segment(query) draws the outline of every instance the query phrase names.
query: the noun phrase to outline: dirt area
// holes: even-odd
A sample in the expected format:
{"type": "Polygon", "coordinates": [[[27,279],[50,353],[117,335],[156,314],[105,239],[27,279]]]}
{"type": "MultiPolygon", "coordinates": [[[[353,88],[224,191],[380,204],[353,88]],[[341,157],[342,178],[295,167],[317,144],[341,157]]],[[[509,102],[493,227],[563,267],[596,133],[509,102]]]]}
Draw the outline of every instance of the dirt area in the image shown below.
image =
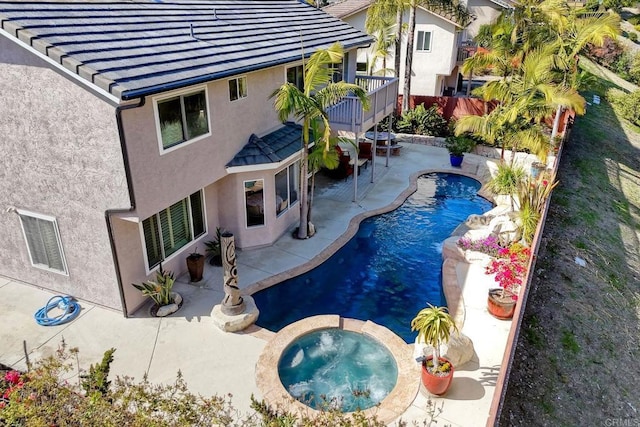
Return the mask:
{"type": "MultiPolygon", "coordinates": [[[[640,130],[619,120],[600,92],[602,104],[589,106],[587,114],[578,118],[560,164],[559,185],[554,192],[523,322],[518,339],[516,353],[499,426],[640,426],[640,200],[640,130]]],[[[589,101],[595,92],[584,94],[589,101]]]]}

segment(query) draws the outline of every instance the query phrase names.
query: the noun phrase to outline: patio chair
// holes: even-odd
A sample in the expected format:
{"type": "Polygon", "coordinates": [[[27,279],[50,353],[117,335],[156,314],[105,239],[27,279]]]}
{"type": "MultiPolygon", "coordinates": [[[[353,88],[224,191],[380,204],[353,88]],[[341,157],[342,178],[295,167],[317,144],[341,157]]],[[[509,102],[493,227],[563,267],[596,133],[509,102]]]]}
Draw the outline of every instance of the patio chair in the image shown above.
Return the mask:
{"type": "Polygon", "coordinates": [[[359,147],[359,152],[358,157],[361,159],[367,159],[371,161],[373,156],[372,149],[372,142],[366,141],[362,141],[358,143],[359,147]]]}

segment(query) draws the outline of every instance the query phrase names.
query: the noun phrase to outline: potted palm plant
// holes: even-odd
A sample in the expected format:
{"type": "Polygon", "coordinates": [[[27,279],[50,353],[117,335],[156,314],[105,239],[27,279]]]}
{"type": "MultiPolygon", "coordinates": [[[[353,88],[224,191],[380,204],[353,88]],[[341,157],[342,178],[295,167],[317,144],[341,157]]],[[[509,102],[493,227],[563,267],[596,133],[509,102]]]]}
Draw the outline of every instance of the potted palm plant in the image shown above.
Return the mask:
{"type": "Polygon", "coordinates": [[[183,301],[181,295],[172,291],[173,285],[175,281],[174,274],[169,271],[165,271],[161,264],[156,274],[156,280],[143,282],[142,284],[131,284],[137,289],[141,291],[143,295],[148,296],[152,299],[154,303],[150,309],[150,314],[155,317],[163,317],[173,313],[181,307],[183,301]]]}
{"type": "Polygon", "coordinates": [[[459,331],[452,316],[448,312],[447,307],[438,307],[428,304],[428,306],[420,311],[411,322],[411,330],[418,332],[417,342],[423,342],[429,345],[433,348],[433,354],[422,360],[422,381],[427,390],[431,393],[437,395],[442,395],[449,389],[454,373],[454,368],[451,362],[440,356],[440,346],[448,342],[452,331],[459,331]]]}
{"type": "Polygon", "coordinates": [[[450,154],[450,160],[451,166],[460,167],[463,161],[464,153],[470,152],[475,148],[476,142],[472,139],[467,136],[461,135],[459,136],[448,136],[445,140],[445,146],[450,154]]]}

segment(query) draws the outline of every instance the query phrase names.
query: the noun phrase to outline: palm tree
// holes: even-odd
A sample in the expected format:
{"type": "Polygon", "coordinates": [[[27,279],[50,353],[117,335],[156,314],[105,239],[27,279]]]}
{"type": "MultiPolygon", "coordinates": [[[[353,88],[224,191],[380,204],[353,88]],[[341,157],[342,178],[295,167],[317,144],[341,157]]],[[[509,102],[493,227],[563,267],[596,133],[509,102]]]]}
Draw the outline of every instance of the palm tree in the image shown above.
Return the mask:
{"type": "Polygon", "coordinates": [[[315,143],[323,146],[324,155],[329,156],[331,145],[330,140],[331,132],[329,120],[326,109],[348,95],[353,95],[359,98],[364,109],[368,109],[369,104],[368,97],[364,89],[354,84],[343,82],[332,83],[331,64],[340,63],[344,55],[342,47],[338,42],[328,48],[319,50],[312,54],[307,63],[303,59],[304,79],[304,87],[302,91],[293,84],[287,82],[271,94],[279,119],[284,122],[292,115],[298,120],[302,122],[302,148],[300,172],[300,225],[298,230],[297,237],[303,239],[307,238],[309,229],[308,218],[309,203],[308,192],[308,176],[309,168],[308,155],[313,122],[319,121],[322,130],[315,143]]]}
{"type": "MultiPolygon", "coordinates": [[[[576,90],[580,89],[581,78],[578,63],[580,53],[590,44],[602,46],[607,38],[615,39],[620,32],[620,19],[618,15],[607,13],[600,13],[584,15],[571,11],[566,20],[561,21],[562,25],[553,26],[557,37],[554,45],[556,53],[554,59],[556,68],[561,74],[561,85],[576,90]]],[[[564,106],[558,105],[554,121],[551,137],[552,142],[556,135],[564,106]]]]}
{"type": "Polygon", "coordinates": [[[407,41],[405,63],[405,70],[403,90],[402,111],[404,112],[408,110],[410,105],[410,94],[412,70],[413,51],[417,9],[419,0],[410,0],[409,11],[409,19],[407,35],[407,41]]]}
{"type": "Polygon", "coordinates": [[[382,19],[380,22],[382,26],[379,28],[372,34],[376,40],[372,48],[373,55],[368,63],[368,67],[369,75],[380,74],[385,77],[387,76],[387,72],[390,71],[394,72],[394,70],[389,70],[387,66],[387,60],[390,56],[390,49],[392,45],[395,45],[395,39],[396,35],[394,31],[394,25],[391,21],[382,19]],[[382,68],[374,72],[374,69],[380,59],[382,62],[382,68]]]}
{"type": "Polygon", "coordinates": [[[394,53],[394,63],[395,77],[399,77],[401,61],[401,48],[403,25],[403,16],[407,0],[375,0],[368,10],[365,25],[365,30],[370,34],[374,34],[386,27],[389,21],[395,20],[394,53]]]}

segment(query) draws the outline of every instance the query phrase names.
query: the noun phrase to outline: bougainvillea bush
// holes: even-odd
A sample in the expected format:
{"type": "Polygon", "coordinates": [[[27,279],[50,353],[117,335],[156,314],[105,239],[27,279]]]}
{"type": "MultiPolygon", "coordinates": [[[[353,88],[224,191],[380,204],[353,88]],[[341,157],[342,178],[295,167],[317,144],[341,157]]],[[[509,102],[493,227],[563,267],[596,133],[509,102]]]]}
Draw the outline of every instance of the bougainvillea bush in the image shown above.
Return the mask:
{"type": "Polygon", "coordinates": [[[473,239],[466,237],[462,237],[458,240],[457,245],[463,250],[470,250],[480,252],[486,254],[490,256],[495,257],[499,256],[500,250],[504,249],[499,243],[498,237],[494,235],[490,235],[483,238],[477,239],[473,239]]]}
{"type": "Polygon", "coordinates": [[[498,257],[493,259],[486,268],[486,274],[495,274],[495,280],[503,291],[503,297],[505,292],[511,294],[513,299],[517,300],[520,289],[526,277],[530,257],[531,253],[529,248],[519,243],[515,243],[508,248],[503,248],[499,250],[498,257]]]}

